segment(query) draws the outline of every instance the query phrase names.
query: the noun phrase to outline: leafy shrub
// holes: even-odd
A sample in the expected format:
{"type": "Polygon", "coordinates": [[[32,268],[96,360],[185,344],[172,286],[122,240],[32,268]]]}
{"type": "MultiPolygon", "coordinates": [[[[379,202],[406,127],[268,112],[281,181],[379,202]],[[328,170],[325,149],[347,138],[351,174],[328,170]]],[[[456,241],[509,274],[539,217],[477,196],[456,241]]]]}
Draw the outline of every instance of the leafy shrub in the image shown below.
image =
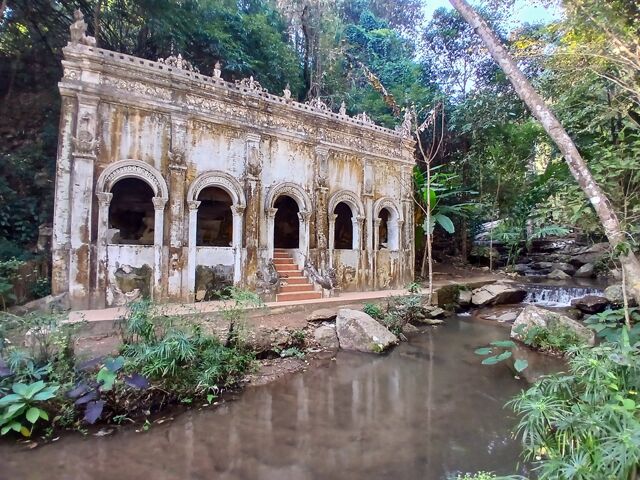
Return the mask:
{"type": "Polygon", "coordinates": [[[547,352],[564,352],[575,346],[583,345],[585,342],[576,332],[569,328],[561,325],[554,325],[548,328],[534,325],[526,329],[522,329],[520,333],[524,334],[523,343],[533,348],[547,352]]]}
{"type": "MultiPolygon", "coordinates": [[[[609,342],[617,342],[620,337],[621,332],[625,322],[625,316],[624,309],[617,309],[613,310],[608,310],[589,316],[584,322],[587,326],[596,332],[597,336],[609,342]]],[[[630,343],[634,344],[640,340],[640,308],[637,307],[628,309],[631,322],[634,324],[629,332],[630,343]]]]}
{"type": "Polygon", "coordinates": [[[44,409],[40,407],[42,403],[55,397],[60,385],[48,385],[42,380],[30,384],[14,383],[12,387],[12,392],[0,399],[0,435],[5,435],[11,431],[19,432],[25,437],[30,437],[32,433],[36,423],[40,419],[49,420],[48,414],[44,409]]]}
{"type": "Polygon", "coordinates": [[[30,290],[31,295],[36,299],[45,297],[51,294],[51,283],[49,278],[40,277],[31,285],[30,290]]]}
{"type": "Polygon", "coordinates": [[[513,480],[520,479],[523,477],[517,476],[498,476],[490,472],[481,471],[476,473],[467,473],[463,475],[461,474],[455,477],[452,477],[452,480],[513,480]]]}
{"type": "Polygon", "coordinates": [[[630,345],[627,333],[624,329],[619,343],[609,343],[590,348],[573,347],[569,351],[569,372],[543,377],[530,388],[508,403],[520,417],[516,432],[523,442],[525,459],[533,462],[541,480],[566,478],[588,480],[635,478],[636,469],[640,459],[640,406],[637,399],[640,388],[640,350],[630,345]]]}
{"type": "Polygon", "coordinates": [[[378,305],[371,303],[366,303],[363,307],[363,312],[375,319],[381,320],[383,318],[384,314],[382,308],[378,305]]]}

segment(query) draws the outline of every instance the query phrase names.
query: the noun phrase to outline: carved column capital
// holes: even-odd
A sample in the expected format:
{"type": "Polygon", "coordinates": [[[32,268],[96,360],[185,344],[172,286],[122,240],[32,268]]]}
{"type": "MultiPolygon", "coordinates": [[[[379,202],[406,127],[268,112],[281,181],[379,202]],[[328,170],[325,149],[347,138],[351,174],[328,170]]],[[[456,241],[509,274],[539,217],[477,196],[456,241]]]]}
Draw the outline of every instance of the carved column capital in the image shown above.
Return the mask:
{"type": "Polygon", "coordinates": [[[235,216],[243,216],[246,209],[246,207],[242,205],[233,205],[232,207],[231,205],[232,214],[235,216]]]}
{"type": "Polygon", "coordinates": [[[168,157],[172,163],[168,166],[172,170],[178,170],[182,169],[182,170],[186,171],[186,166],[184,166],[184,152],[180,150],[175,149],[168,152],[168,157]]]}
{"type": "Polygon", "coordinates": [[[382,220],[382,219],[378,218],[374,220],[374,224],[377,229],[381,224],[382,220]]]}
{"type": "Polygon", "coordinates": [[[196,211],[199,207],[201,203],[201,201],[193,200],[187,202],[189,210],[192,211],[196,211]]]}
{"type": "Polygon", "coordinates": [[[166,204],[168,199],[164,197],[153,197],[152,200],[154,207],[155,210],[163,210],[166,204]]]}
{"type": "Polygon", "coordinates": [[[360,226],[362,226],[364,221],[366,217],[362,216],[355,216],[357,217],[352,217],[352,221],[353,223],[357,223],[360,226]]]}
{"type": "Polygon", "coordinates": [[[266,209],[266,213],[268,218],[272,219],[274,218],[276,214],[278,209],[276,208],[270,207],[266,209]]]}
{"type": "Polygon", "coordinates": [[[305,211],[302,211],[298,212],[298,217],[301,222],[308,222],[311,216],[311,212],[305,211]]]}
{"type": "Polygon", "coordinates": [[[337,214],[333,213],[329,214],[328,215],[328,219],[330,223],[335,223],[336,217],[337,219],[337,214]]]}
{"type": "Polygon", "coordinates": [[[317,157],[324,157],[324,158],[328,157],[330,151],[329,147],[322,145],[316,145],[314,150],[316,154],[317,157]]]}
{"type": "Polygon", "coordinates": [[[113,196],[113,194],[109,192],[97,192],[96,195],[98,199],[99,205],[102,207],[107,207],[109,206],[113,196]]]}

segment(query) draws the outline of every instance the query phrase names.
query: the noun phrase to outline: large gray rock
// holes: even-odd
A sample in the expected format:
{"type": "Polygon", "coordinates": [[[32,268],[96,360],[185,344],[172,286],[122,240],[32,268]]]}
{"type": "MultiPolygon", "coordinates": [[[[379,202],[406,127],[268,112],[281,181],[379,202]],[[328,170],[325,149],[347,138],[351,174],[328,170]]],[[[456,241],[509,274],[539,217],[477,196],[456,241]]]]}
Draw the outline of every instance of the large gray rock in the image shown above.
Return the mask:
{"type": "Polygon", "coordinates": [[[314,338],[317,343],[322,347],[329,350],[337,350],[339,347],[339,343],[337,335],[335,325],[322,325],[314,330],[314,338]]]}
{"type": "Polygon", "coordinates": [[[399,342],[398,338],[385,327],[365,313],[357,310],[345,309],[340,309],[337,314],[336,321],[336,330],[340,347],[345,350],[352,350],[364,352],[380,353],[399,342]]]}
{"type": "Polygon", "coordinates": [[[472,291],[472,302],[474,306],[482,306],[503,304],[520,303],[526,296],[526,291],[520,288],[498,283],[496,284],[487,285],[472,291]]]}
{"type": "Polygon", "coordinates": [[[573,275],[576,271],[576,268],[572,265],[568,263],[562,262],[556,262],[558,263],[553,263],[553,264],[552,268],[555,270],[559,270],[569,275],[573,275]]]}
{"type": "Polygon", "coordinates": [[[586,263],[579,268],[574,275],[575,277],[580,278],[589,278],[595,276],[594,265],[593,263],[586,263]]]}
{"type": "Polygon", "coordinates": [[[574,250],[570,261],[573,265],[580,266],[589,263],[594,264],[606,256],[609,250],[609,243],[603,242],[586,247],[582,247],[574,250]]]}
{"type": "Polygon", "coordinates": [[[314,322],[331,321],[335,320],[338,312],[334,309],[328,308],[319,309],[315,310],[309,314],[305,319],[309,322],[314,322]]]}
{"type": "MultiPolygon", "coordinates": [[[[619,307],[624,305],[624,302],[622,285],[613,285],[608,287],[604,290],[604,294],[611,304],[619,307]]],[[[627,287],[627,300],[629,306],[636,306],[636,301],[627,287]]]]}
{"type": "Polygon", "coordinates": [[[550,273],[546,276],[550,279],[557,280],[565,280],[570,278],[570,275],[559,269],[555,269],[550,273]]]}
{"type": "Polygon", "coordinates": [[[571,305],[581,311],[588,314],[593,314],[598,313],[604,311],[609,304],[609,300],[605,297],[594,295],[588,295],[583,297],[571,300],[571,305]]]}
{"type": "Polygon", "coordinates": [[[472,299],[472,291],[468,290],[460,290],[458,294],[458,305],[461,307],[467,307],[471,305],[472,299]]]}
{"type": "Polygon", "coordinates": [[[513,323],[510,336],[515,339],[522,341],[525,337],[525,333],[530,327],[537,326],[547,328],[551,328],[561,326],[571,329],[589,345],[595,344],[595,336],[594,331],[586,327],[582,324],[564,315],[554,312],[532,305],[527,305],[513,323]]]}

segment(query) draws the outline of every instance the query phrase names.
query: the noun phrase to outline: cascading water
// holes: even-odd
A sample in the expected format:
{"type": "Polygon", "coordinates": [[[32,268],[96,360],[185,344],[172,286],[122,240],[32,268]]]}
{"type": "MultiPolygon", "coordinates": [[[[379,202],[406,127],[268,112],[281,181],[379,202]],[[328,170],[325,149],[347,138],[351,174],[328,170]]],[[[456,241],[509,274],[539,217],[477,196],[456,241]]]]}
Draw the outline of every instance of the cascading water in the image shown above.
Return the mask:
{"type": "Polygon", "coordinates": [[[583,297],[587,295],[594,295],[603,296],[603,290],[598,288],[588,287],[564,287],[549,285],[531,284],[521,286],[527,290],[527,295],[523,302],[542,306],[555,307],[565,307],[570,306],[572,300],[583,297]]]}

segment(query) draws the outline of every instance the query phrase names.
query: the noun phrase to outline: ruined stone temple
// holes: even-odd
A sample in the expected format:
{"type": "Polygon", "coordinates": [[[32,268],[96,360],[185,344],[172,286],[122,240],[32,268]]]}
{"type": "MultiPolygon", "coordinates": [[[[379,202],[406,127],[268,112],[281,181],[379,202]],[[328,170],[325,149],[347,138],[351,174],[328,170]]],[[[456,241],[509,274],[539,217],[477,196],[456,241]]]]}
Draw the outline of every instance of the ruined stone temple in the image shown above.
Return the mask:
{"type": "Polygon", "coordinates": [[[71,28],[71,40],[64,50],[64,74],[59,86],[62,100],[57,163],[53,242],[53,293],[68,293],[73,308],[96,308],[121,304],[144,295],[159,301],[207,301],[216,290],[232,284],[259,291],[267,298],[285,300],[317,298],[352,291],[403,287],[414,278],[414,217],[411,193],[414,144],[408,118],[396,131],[377,126],[363,113],[350,118],[343,107],[336,114],[318,99],[304,104],[293,101],[287,88],[281,96],[270,94],[252,78],[231,83],[222,79],[217,64],[212,77],[201,74],[180,57],[151,61],[97,48],[80,14],[71,28]]]}

